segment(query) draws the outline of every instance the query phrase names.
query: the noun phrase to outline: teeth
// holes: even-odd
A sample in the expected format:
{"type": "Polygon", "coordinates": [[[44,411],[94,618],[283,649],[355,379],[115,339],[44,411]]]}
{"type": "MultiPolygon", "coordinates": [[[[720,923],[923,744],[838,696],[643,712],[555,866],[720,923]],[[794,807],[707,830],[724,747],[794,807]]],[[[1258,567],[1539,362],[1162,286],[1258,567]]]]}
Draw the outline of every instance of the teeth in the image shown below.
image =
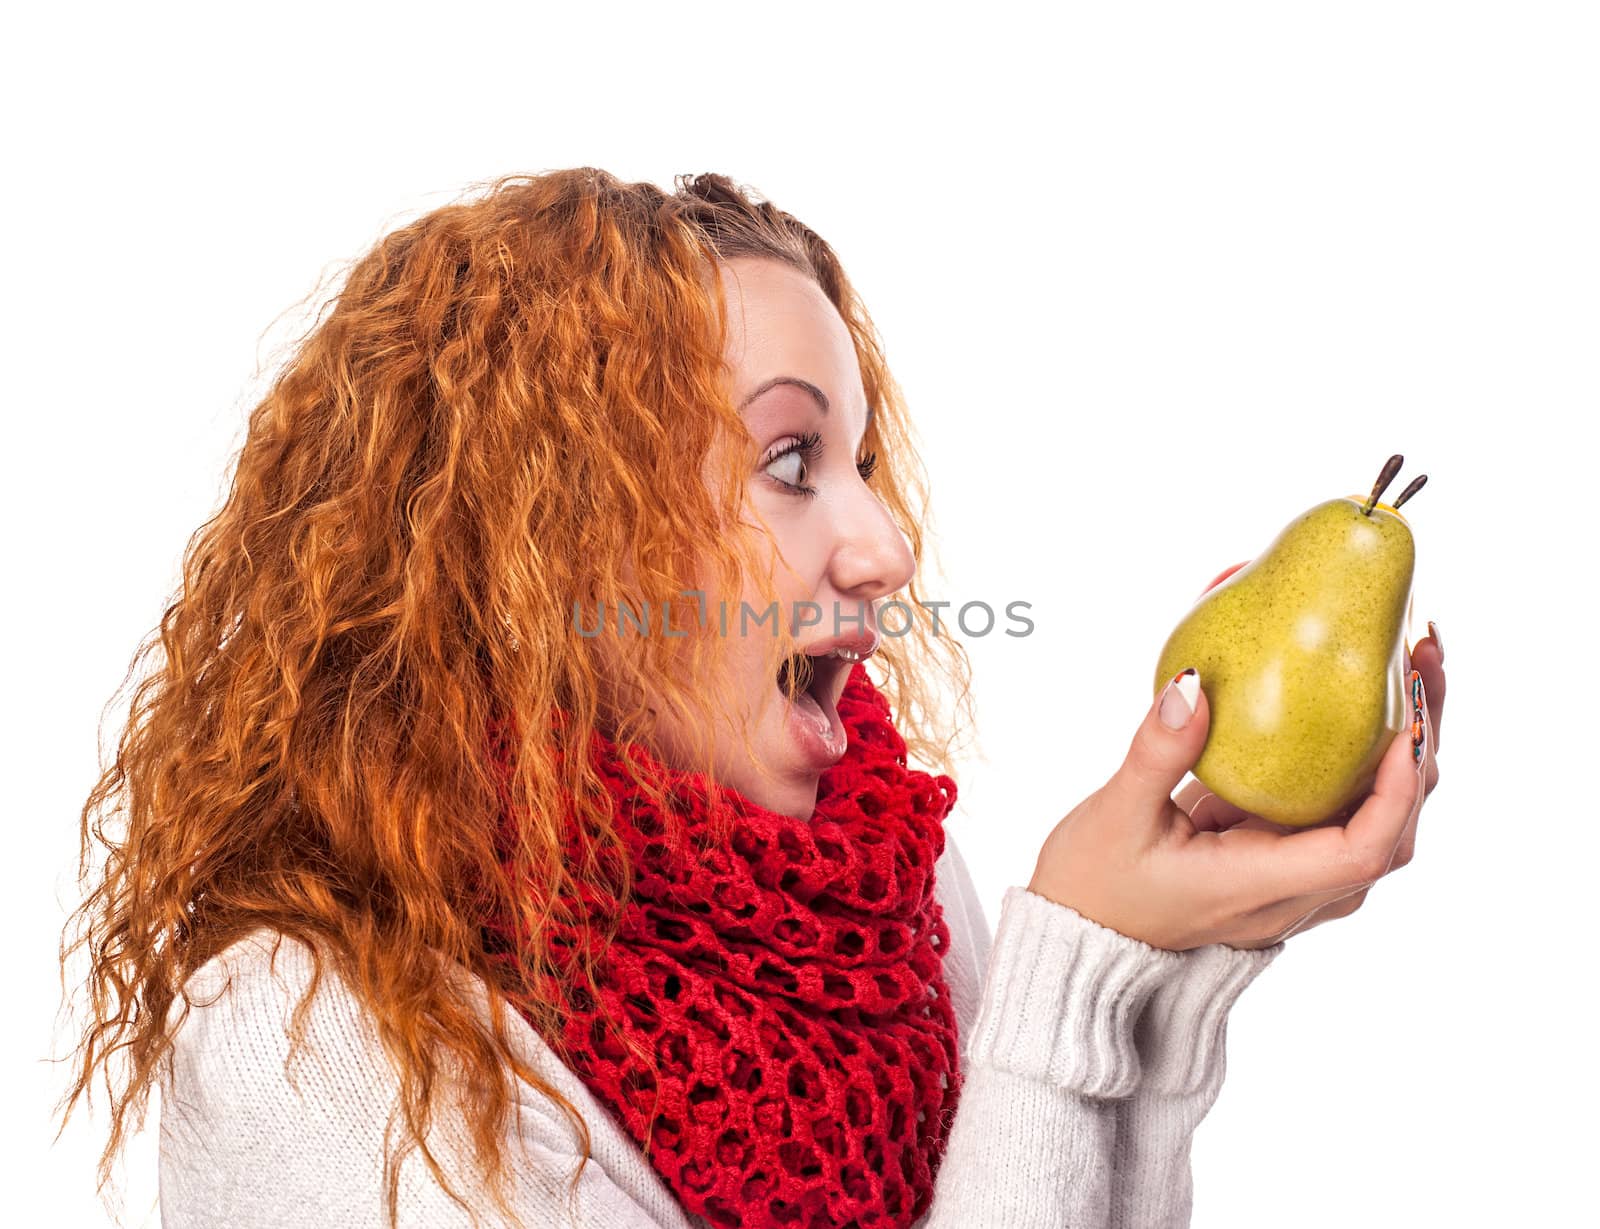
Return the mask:
{"type": "Polygon", "coordinates": [[[845,648],[837,647],[820,653],[808,654],[817,658],[833,658],[853,663],[862,661],[871,654],[845,648]]]}
{"type": "Polygon", "coordinates": [[[813,658],[837,658],[841,661],[861,661],[862,658],[866,658],[866,653],[860,653],[852,648],[831,648],[825,653],[813,653],[813,658]]]}

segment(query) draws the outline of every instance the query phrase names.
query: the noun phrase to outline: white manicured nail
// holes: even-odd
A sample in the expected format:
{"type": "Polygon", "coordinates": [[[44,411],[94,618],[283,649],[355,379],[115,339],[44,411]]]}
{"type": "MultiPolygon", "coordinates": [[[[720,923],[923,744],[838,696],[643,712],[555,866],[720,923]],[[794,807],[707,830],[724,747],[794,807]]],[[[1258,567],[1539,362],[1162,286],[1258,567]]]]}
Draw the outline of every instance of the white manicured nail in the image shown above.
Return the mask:
{"type": "Polygon", "coordinates": [[[1183,728],[1195,712],[1200,686],[1198,673],[1195,668],[1189,667],[1175,675],[1164,690],[1159,707],[1159,716],[1164,725],[1175,730],[1183,728]]]}

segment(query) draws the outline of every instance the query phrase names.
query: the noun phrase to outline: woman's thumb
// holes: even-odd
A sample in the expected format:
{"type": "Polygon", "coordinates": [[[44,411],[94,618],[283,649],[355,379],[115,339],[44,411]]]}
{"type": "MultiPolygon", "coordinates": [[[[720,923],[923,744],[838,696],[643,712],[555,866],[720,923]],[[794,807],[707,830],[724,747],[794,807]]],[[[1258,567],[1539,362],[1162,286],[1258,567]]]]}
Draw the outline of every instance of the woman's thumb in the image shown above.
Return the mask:
{"type": "Polygon", "coordinates": [[[1210,716],[1197,669],[1190,667],[1175,675],[1156,698],[1135,735],[1124,762],[1108,784],[1106,792],[1114,796],[1125,816],[1141,815],[1153,821],[1165,814],[1173,792],[1198,759],[1204,747],[1210,716]]]}

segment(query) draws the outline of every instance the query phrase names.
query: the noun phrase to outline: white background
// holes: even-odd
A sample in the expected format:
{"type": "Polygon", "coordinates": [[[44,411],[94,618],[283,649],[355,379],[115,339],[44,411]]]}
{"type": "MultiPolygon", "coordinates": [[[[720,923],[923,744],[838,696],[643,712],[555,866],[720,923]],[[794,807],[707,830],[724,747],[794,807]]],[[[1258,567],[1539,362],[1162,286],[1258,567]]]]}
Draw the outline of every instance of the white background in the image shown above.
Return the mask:
{"type": "MultiPolygon", "coordinates": [[[[752,186],[827,236],[868,300],[920,424],[950,599],[1033,602],[1034,636],[970,641],[984,758],[965,763],[951,832],[968,857],[993,922],[1006,885],[1025,882],[1049,827],[1115,769],[1147,704],[1156,651],[1202,585],[1316,501],[1363,491],[1391,452],[1431,480],[1407,510],[1419,547],[1413,640],[1437,620],[1448,651],[1440,785],[1424,812],[1416,862],[1376,888],[1361,913],[1296,938],[1233,1011],[1226,1086],[1193,1143],[1197,1227],[1572,1225],[1594,1208],[1594,878],[1594,417],[1600,401],[1600,39],[1592,5],[1453,4],[931,5],[273,6],[54,6],[11,19],[5,70],[7,640],[12,646],[5,919],[11,925],[5,1119],[10,1223],[109,1224],[91,1188],[105,1096],[51,1147],[50,1106],[66,1085],[55,949],[74,885],[78,813],[95,776],[100,713],[175,588],[185,539],[220,503],[246,412],[303,295],[391,228],[496,174],[590,164],[670,187],[673,174],[718,169],[752,186]]],[[[153,1128],[128,1154],[129,1224],[156,1224],[153,1128]]],[[[106,709],[102,751],[127,712],[106,709]]]]}

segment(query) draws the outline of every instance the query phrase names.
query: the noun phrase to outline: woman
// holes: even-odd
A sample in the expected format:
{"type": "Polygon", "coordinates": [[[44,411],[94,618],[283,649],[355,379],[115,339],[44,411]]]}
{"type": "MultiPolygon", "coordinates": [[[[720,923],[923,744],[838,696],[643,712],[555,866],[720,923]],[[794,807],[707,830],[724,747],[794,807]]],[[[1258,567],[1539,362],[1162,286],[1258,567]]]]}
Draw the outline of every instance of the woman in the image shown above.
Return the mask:
{"type": "MultiPolygon", "coordinates": [[[[796,220],[716,174],[678,179],[674,194],[585,169],[497,180],[481,198],[435,211],[378,243],[254,412],[228,502],[190,547],[183,591],[160,627],[165,666],[142,685],[115,763],[95,786],[82,821],[112,855],[79,912],[94,1007],[68,1109],[113,1047],[132,1060],[100,1171],[104,1186],[127,1112],[161,1082],[161,1209],[164,1225],[1167,1225],[1188,1223],[1190,1135],[1220,1091],[1227,1011],[1291,933],[1354,912],[1377,877],[1409,860],[1421,803],[1437,777],[1430,740],[1395,739],[1370,795],[1346,822],[1292,835],[1178,784],[1202,749],[1209,716],[1201,679],[1185,671],[1152,704],[1118,770],[1051,831],[1027,886],[1007,890],[993,941],[963,863],[943,829],[955,785],[911,762],[947,766],[955,729],[937,725],[941,695],[967,696],[965,655],[926,625],[879,622],[892,595],[916,609],[923,498],[906,411],[867,316],[828,245],[796,220]],[[120,795],[128,827],[110,838],[94,814],[120,795]]],[[[1444,685],[1436,636],[1415,648],[1436,728],[1444,685]]]]}

